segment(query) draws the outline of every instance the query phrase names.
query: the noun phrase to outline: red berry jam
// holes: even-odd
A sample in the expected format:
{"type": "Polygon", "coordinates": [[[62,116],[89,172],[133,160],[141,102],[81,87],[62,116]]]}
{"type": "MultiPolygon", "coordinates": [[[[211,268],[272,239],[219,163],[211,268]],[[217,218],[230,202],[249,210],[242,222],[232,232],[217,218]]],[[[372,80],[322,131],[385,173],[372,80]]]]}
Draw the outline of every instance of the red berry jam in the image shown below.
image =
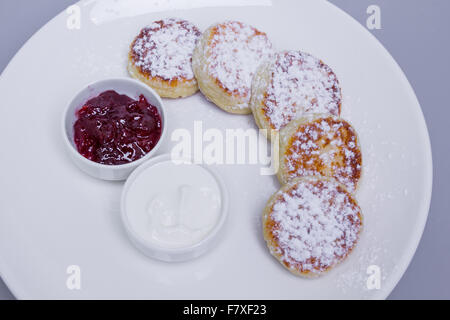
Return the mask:
{"type": "Polygon", "coordinates": [[[139,159],[152,150],[158,142],[161,136],[162,130],[161,117],[156,107],[150,104],[142,94],[137,101],[125,95],[121,95],[111,90],[103,93],[96,97],[89,100],[77,113],[77,119],[74,125],[74,142],[81,155],[100,164],[113,165],[125,164],[139,159]]]}

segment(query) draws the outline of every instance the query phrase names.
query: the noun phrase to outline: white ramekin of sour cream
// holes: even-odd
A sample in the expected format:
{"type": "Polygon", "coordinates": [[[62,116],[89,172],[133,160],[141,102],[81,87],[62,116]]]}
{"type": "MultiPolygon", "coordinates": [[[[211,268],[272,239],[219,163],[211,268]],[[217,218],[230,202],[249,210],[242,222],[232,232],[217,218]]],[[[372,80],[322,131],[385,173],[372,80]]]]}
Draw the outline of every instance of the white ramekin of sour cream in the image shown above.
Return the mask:
{"type": "Polygon", "coordinates": [[[153,158],[136,169],[127,180],[121,197],[121,210],[122,220],[128,235],[134,245],[149,257],[168,262],[186,261],[198,257],[213,247],[219,238],[228,214],[228,193],[221,178],[206,166],[195,164],[189,160],[173,161],[168,154],[153,158]]]}

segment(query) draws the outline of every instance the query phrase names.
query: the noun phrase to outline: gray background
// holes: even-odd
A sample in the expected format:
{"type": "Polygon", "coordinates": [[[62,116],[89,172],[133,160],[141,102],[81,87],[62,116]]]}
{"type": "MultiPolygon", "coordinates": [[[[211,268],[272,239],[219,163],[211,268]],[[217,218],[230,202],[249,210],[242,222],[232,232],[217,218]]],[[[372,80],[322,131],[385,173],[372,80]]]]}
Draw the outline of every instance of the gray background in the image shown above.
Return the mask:
{"type": "MultiPolygon", "coordinates": [[[[450,223],[450,147],[447,139],[449,126],[447,118],[450,114],[448,94],[450,82],[450,41],[450,0],[329,0],[347,12],[365,26],[367,17],[366,10],[369,5],[374,4],[381,6],[382,18],[382,29],[372,31],[392,55],[403,69],[415,90],[423,110],[430,134],[433,151],[434,177],[432,202],[428,222],[421,242],[412,263],[400,282],[391,295],[390,299],[450,299],[450,223]]],[[[2,71],[20,48],[34,33],[50,19],[70,5],[78,1],[72,0],[0,0],[0,71],[2,71]]],[[[14,298],[0,279],[0,299],[10,299],[14,298]]]]}

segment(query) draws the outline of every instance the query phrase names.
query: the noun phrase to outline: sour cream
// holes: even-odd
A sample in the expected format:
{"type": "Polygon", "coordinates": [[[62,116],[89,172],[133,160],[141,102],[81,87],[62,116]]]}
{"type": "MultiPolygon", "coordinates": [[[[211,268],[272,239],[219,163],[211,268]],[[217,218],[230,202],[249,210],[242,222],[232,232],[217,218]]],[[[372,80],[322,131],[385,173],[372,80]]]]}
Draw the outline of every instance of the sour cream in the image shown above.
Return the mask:
{"type": "Polygon", "coordinates": [[[140,246],[144,245],[155,248],[172,250],[192,247],[200,243],[212,233],[223,223],[224,213],[223,185],[216,175],[203,166],[190,163],[176,164],[166,157],[145,165],[132,174],[125,187],[122,206],[123,219],[128,230],[134,238],[134,242],[139,242],[140,246]]]}

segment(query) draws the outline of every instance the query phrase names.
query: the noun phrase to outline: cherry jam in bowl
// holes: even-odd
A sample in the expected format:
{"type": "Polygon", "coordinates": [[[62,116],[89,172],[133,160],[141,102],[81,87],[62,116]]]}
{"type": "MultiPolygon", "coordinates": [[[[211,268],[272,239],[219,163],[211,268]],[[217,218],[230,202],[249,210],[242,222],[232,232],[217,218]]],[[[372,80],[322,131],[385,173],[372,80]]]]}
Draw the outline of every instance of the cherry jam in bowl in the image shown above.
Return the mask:
{"type": "Polygon", "coordinates": [[[79,168],[93,177],[105,180],[125,180],[134,169],[153,156],[159,148],[165,136],[166,126],[166,115],[162,100],[154,90],[136,80],[125,78],[119,78],[100,81],[89,85],[77,94],[67,107],[64,113],[62,127],[65,144],[72,159],[79,168]]]}

